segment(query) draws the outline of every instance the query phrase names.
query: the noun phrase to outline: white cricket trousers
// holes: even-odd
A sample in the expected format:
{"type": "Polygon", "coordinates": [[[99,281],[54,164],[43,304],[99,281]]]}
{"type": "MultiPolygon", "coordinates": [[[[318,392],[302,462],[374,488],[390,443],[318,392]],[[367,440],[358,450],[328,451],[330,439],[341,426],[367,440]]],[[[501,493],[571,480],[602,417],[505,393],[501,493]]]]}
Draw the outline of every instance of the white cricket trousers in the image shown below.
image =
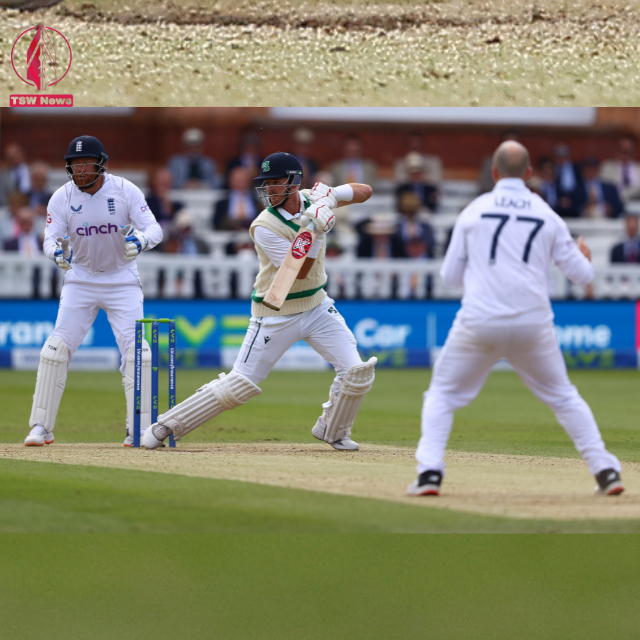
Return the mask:
{"type": "Polygon", "coordinates": [[[292,315],[251,318],[249,327],[232,371],[240,373],[257,385],[264,380],[287,349],[302,339],[334,366],[337,378],[333,385],[338,385],[338,379],[343,377],[349,368],[362,363],[354,336],[337,310],[332,299],[328,297],[319,305],[308,311],[292,315]]]}
{"type": "Polygon", "coordinates": [[[470,327],[456,321],[435,364],[429,391],[425,392],[422,413],[422,434],[416,454],[418,474],[431,469],[445,473],[444,454],[452,427],[454,411],[467,405],[477,396],[493,366],[499,359],[506,358],[532,392],[553,410],[557,419],[571,439],[593,475],[609,468],[621,471],[620,463],[616,457],[607,451],[591,410],[568,377],[565,362],[557,342],[552,325],[540,326],[486,326],[470,327]]]}
{"type": "Polygon", "coordinates": [[[70,366],[73,355],[80,345],[93,324],[100,309],[104,309],[113,332],[121,355],[120,371],[124,376],[128,349],[135,337],[135,320],[143,318],[143,293],[139,284],[100,285],[92,283],[71,282],[64,285],[61,293],[59,310],[53,335],[66,343],[69,353],[68,367],[70,366]]]}

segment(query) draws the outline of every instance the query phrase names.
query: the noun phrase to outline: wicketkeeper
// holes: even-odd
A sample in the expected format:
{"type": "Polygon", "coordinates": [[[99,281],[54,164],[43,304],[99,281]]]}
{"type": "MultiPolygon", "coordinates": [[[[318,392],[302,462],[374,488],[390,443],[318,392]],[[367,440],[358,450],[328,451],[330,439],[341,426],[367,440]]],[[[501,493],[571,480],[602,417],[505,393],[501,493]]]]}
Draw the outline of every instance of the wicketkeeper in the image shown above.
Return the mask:
{"type": "MultiPolygon", "coordinates": [[[[30,432],[25,441],[27,447],[54,443],[53,431],[69,368],[73,355],[86,336],[101,308],[105,310],[121,354],[121,371],[126,394],[128,429],[133,425],[133,402],[134,334],[135,320],[143,316],[143,295],[136,265],[137,254],[158,244],[162,238],[162,230],[150,210],[140,189],[128,180],[106,172],[108,157],[101,142],[93,136],[80,136],[72,141],[65,159],[69,182],[56,191],[49,202],[43,252],[66,272],[54,331],[44,344],[41,353],[30,421],[30,432]]],[[[142,407],[142,427],[148,427],[150,422],[150,350],[144,341],[142,381],[146,391],[142,407]]],[[[132,433],[128,432],[124,444],[129,447],[133,442],[132,433]]]]}

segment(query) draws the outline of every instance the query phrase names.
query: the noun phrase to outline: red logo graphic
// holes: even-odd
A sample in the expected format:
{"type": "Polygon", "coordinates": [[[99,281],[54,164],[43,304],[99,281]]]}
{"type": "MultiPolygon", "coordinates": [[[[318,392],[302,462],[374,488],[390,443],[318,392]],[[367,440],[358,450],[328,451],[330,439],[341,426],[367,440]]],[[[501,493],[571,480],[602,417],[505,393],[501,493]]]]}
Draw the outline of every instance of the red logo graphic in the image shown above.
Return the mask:
{"type": "Polygon", "coordinates": [[[295,259],[299,259],[305,257],[309,251],[312,243],[312,237],[310,231],[303,231],[296,239],[292,246],[292,253],[295,259]]]}
{"type": "MultiPolygon", "coordinates": [[[[11,52],[11,64],[16,74],[23,82],[39,91],[45,91],[50,87],[60,82],[67,74],[71,66],[72,56],[70,44],[64,35],[57,30],[41,25],[27,29],[19,35],[13,45],[11,52]]],[[[16,95],[10,96],[11,106],[72,106],[72,96],[68,95],[30,95],[16,95]]]]}

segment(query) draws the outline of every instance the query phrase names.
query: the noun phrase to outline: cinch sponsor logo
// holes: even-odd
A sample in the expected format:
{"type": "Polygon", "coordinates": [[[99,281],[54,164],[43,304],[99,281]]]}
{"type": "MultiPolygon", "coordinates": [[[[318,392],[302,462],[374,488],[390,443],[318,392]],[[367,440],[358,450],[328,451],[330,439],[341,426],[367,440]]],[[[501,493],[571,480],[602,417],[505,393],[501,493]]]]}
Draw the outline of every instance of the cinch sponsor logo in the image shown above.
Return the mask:
{"type": "Polygon", "coordinates": [[[93,234],[110,234],[113,229],[114,234],[118,232],[118,226],[113,224],[104,225],[96,226],[90,226],[86,221],[81,228],[80,226],[76,231],[77,234],[81,236],[90,236],[93,234]]]}
{"type": "Polygon", "coordinates": [[[361,320],[357,323],[354,330],[354,334],[359,345],[364,348],[393,348],[404,347],[407,337],[411,332],[413,328],[409,325],[391,325],[379,324],[377,320],[370,318],[361,320]]]}
{"type": "Polygon", "coordinates": [[[566,325],[564,326],[554,325],[557,340],[561,348],[596,348],[603,349],[610,346],[612,334],[610,327],[606,325],[599,325],[595,326],[585,325],[566,325]]]}

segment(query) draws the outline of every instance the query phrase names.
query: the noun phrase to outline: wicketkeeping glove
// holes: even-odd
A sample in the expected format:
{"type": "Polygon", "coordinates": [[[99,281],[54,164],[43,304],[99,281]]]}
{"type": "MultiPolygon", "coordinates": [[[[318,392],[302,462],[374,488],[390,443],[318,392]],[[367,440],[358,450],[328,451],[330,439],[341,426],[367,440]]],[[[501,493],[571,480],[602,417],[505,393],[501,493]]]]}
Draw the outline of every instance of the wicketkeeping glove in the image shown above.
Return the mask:
{"type": "Polygon", "coordinates": [[[317,182],[315,184],[310,192],[309,197],[310,201],[314,204],[319,202],[326,205],[331,209],[336,208],[338,200],[335,194],[335,190],[323,183],[317,182]]]}
{"type": "Polygon", "coordinates": [[[73,251],[69,249],[70,239],[68,235],[63,238],[59,237],[56,240],[57,249],[54,251],[53,258],[54,262],[61,268],[65,270],[71,270],[72,268],[71,263],[73,251]]]}
{"type": "Polygon", "coordinates": [[[304,215],[313,220],[318,231],[318,233],[324,234],[329,232],[333,227],[335,223],[335,216],[331,210],[327,205],[320,202],[318,202],[308,207],[304,213],[304,215]]]}
{"type": "Polygon", "coordinates": [[[138,254],[146,248],[148,244],[148,241],[145,235],[143,234],[132,225],[121,226],[120,231],[125,237],[125,260],[132,260],[136,258],[138,254]]]}

